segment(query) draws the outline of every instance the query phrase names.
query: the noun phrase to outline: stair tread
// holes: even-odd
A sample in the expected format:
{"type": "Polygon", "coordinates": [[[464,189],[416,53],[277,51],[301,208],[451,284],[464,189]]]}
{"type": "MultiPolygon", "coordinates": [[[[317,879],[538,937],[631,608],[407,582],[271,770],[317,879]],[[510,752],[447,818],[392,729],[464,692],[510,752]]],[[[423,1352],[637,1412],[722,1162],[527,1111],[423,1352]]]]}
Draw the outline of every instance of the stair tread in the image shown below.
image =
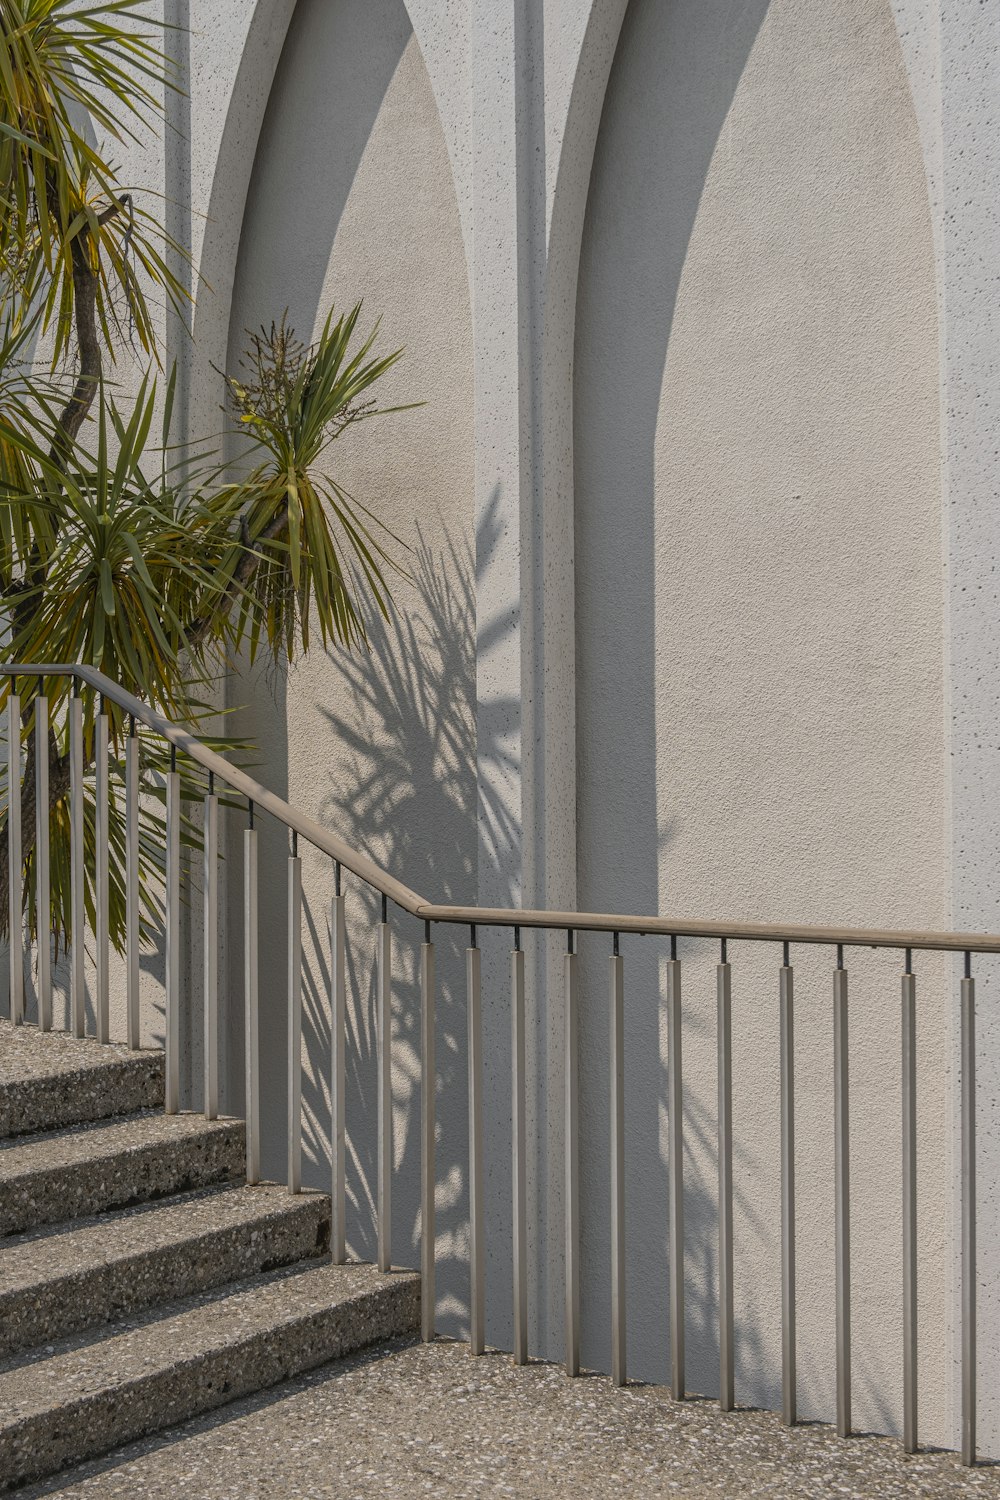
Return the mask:
{"type": "Polygon", "coordinates": [[[41,1033],[37,1027],[19,1026],[0,1020],[0,1138],[21,1136],[29,1132],[52,1130],[96,1119],[122,1115],[162,1105],[164,1093],[164,1065],[161,1051],[131,1050],[117,1044],[101,1044],[92,1039],[75,1039],[63,1033],[41,1033]]]}
{"type": "Polygon", "coordinates": [[[0,1317],[5,1297],[65,1279],[83,1278],[90,1272],[174,1247],[188,1246],[233,1229],[272,1225],[279,1220],[324,1212],[325,1202],[322,1194],[306,1192],[291,1196],[284,1187],[271,1185],[230,1185],[93,1216],[10,1237],[0,1243],[0,1317]]]}
{"type": "Polygon", "coordinates": [[[0,1142],[0,1186],[51,1170],[63,1171],[106,1158],[124,1158],[162,1144],[242,1134],[244,1127],[241,1121],[230,1119],[208,1121],[198,1114],[169,1115],[153,1110],[0,1142]]]}
{"type": "Polygon", "coordinates": [[[353,1325],[350,1343],[356,1348],[371,1340],[364,1330],[381,1303],[380,1293],[399,1293],[420,1284],[415,1273],[379,1273],[373,1266],[358,1264],[342,1266],[325,1265],[279,1272],[238,1283],[221,1293],[196,1295],[167,1309],[110,1326],[89,1342],[76,1338],[56,1345],[42,1358],[0,1369],[0,1436],[48,1413],[79,1408],[108,1393],[122,1392],[172,1370],[198,1365],[200,1360],[237,1351],[325,1314],[337,1313],[353,1325]]]}
{"type": "Polygon", "coordinates": [[[32,1231],[44,1225],[86,1218],[109,1209],[167,1197],[241,1177],[245,1162],[245,1128],[242,1121],[229,1119],[208,1122],[198,1115],[167,1116],[155,1110],[67,1129],[0,1142],[0,1234],[6,1236],[32,1231]]]}
{"type": "Polygon", "coordinates": [[[0,1018],[0,1088],[57,1076],[115,1068],[131,1062],[138,1066],[154,1065],[162,1072],[162,1052],[149,1050],[131,1050],[117,1043],[100,1043],[92,1038],[75,1038],[63,1032],[41,1032],[34,1026],[18,1025],[0,1018]]]}

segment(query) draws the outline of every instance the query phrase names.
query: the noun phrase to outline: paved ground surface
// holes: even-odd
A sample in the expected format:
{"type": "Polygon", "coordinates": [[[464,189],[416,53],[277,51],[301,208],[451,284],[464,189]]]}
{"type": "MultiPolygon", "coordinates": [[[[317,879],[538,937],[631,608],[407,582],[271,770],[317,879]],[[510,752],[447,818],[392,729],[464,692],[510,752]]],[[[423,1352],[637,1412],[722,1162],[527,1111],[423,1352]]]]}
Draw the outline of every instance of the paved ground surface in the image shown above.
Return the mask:
{"type": "Polygon", "coordinates": [[[919,1497],[1000,1496],[1000,1466],[963,1470],[952,1453],[926,1453],[907,1459],[897,1442],[865,1437],[841,1443],[827,1427],[809,1426],[788,1433],[773,1414],[746,1411],[724,1416],[709,1402],[671,1403],[662,1388],[637,1386],[617,1392],[604,1376],[568,1380],[559,1368],[540,1364],[518,1371],[500,1354],[472,1361],[465,1346],[443,1342],[428,1347],[400,1340],[248,1399],[43,1485],[20,1491],[21,1500],[44,1495],[119,1500],[299,1500],[492,1496],[534,1500],[645,1500],[649,1497],[919,1497]]]}

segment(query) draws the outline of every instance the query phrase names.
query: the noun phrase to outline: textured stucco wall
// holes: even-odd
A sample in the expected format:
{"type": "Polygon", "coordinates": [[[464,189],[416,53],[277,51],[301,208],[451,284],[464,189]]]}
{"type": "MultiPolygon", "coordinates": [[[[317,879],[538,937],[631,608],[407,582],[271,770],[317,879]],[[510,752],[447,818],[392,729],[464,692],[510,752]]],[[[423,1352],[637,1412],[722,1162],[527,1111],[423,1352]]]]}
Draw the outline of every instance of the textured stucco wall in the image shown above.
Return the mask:
{"type": "MultiPolygon", "coordinates": [[[[576,383],[579,874],[581,905],[759,919],[941,925],[947,912],[937,321],[932,229],[917,125],[890,7],[845,0],[823,10],[792,0],[745,6],[632,2],[609,86],[591,188],[578,306],[576,383]]],[[[882,1427],[898,1423],[898,981],[894,962],[854,955],[855,1404],[858,1423],[882,1427]]],[[[773,1403],[780,1394],[777,1093],[777,953],[733,947],[736,1044],[738,1381],[745,1398],[773,1403]]],[[[831,956],[798,955],[800,1384],[804,1410],[830,1417],[833,1389],[831,956]]],[[[664,1379],[666,1299],[661,1063],[665,1045],[652,944],[629,944],[632,1284],[642,1286],[632,1330],[635,1370],[664,1379]]],[[[690,1377],[693,1389],[716,1389],[714,961],[701,945],[687,970],[686,1088],[690,1377]]],[[[922,964],[923,1292],[927,1328],[925,1430],[945,1434],[943,1334],[949,1312],[944,1238],[936,1228],[948,1204],[941,1082],[949,1048],[937,969],[922,964]]],[[[592,1085],[603,1088],[603,967],[595,963],[592,1085]]],[[[586,1152],[598,1202],[604,1198],[604,1131],[595,1128],[586,1152]]],[[[593,1229],[594,1265],[602,1263],[602,1234],[593,1229]]],[[[595,1311],[607,1296],[595,1278],[595,1311]]]]}
{"type": "MultiPolygon", "coordinates": [[[[951,0],[837,0],[819,11],[799,1],[497,0],[488,7],[436,0],[155,0],[191,37],[177,42],[189,97],[168,99],[171,125],[158,152],[124,153],[124,176],[165,191],[171,230],[194,248],[194,347],[174,323],[165,332],[183,367],[181,413],[191,434],[218,430],[219,366],[237,355],[243,326],[282,312],[310,334],[329,303],[363,294],[408,355],[394,380],[428,407],[359,432],[337,454],[337,471],[418,546],[395,632],[378,636],[371,664],[316,657],[288,680],[231,684],[268,782],[350,834],[429,894],[784,917],[996,927],[998,626],[991,582],[997,553],[997,185],[992,179],[1000,36],[995,8],[951,0]],[[602,121],[604,93],[625,9],[629,12],[602,121]]],[[[898,1418],[897,976],[891,962],[853,959],[857,1416],[890,1428],[898,1418]]],[[[775,955],[735,952],[739,1114],[741,1392],[773,1400],[777,1387],[775,955]]],[[[957,1354],[956,1196],[949,1184],[956,1074],[952,976],[920,965],[925,1430],[952,1442],[957,1432],[938,1378],[957,1354]]],[[[630,1289],[634,1369],[664,1373],[666,1183],[656,953],[630,943],[630,1289]]],[[[803,1398],[827,1412],[833,1384],[829,983],[826,962],[799,955],[800,1195],[803,1398]]],[[[532,969],[533,1349],[558,1356],[562,1330],[559,944],[532,969]]],[[[692,1384],[714,1389],[713,1021],[709,954],[687,965],[692,1384]]],[[[604,947],[584,943],[587,1230],[585,1243],[587,1358],[606,1364],[604,947]]],[[[464,1066],[460,955],[442,955],[442,1314],[450,1328],[464,1319],[464,1066]]],[[[505,942],[483,964],[488,985],[489,1337],[509,1342],[509,1121],[505,942]]],[[[985,982],[980,1007],[982,1390],[996,1384],[996,1032],[985,982]]],[[[266,836],[265,960],[272,1171],[282,1170],[284,949],[282,841],[266,836]]],[[[324,904],[330,876],[309,861],[307,1147],[320,1159],[325,1110],[324,904]]],[[[413,988],[399,982],[397,1257],[413,1260],[416,1113],[413,988]]],[[[240,850],[235,828],[227,864],[231,1101],[241,1092],[240,850]]],[[[370,912],[355,895],[358,1079],[371,1084],[370,912]]],[[[370,1252],[371,1136],[356,1092],[355,1247],[370,1252]]],[[[200,934],[191,921],[189,1060],[197,1098],[200,934]]],[[[150,960],[147,1026],[161,1030],[156,959],[150,960]]]]}
{"type": "MultiPolygon", "coordinates": [[[[962,930],[997,930],[1000,905],[997,852],[1000,847],[1000,760],[996,728],[1000,699],[1000,613],[996,581],[1000,558],[1000,450],[995,439],[1000,418],[1000,279],[1000,163],[993,145],[1000,101],[1000,13],[991,5],[970,10],[954,0],[943,0],[940,9],[940,123],[943,185],[942,224],[943,377],[946,426],[943,452],[946,478],[945,531],[948,576],[949,742],[951,773],[950,845],[952,922],[962,930]]],[[[1000,1020],[1000,965],[980,962],[978,972],[979,1319],[981,1392],[1000,1390],[1000,1020]]],[[[995,1404],[980,1427],[984,1449],[1000,1455],[1000,1413],[995,1404]]],[[[955,1322],[959,1322],[960,1275],[955,1267],[955,1322]]]]}
{"type": "MultiPolygon", "coordinates": [[[[250,704],[234,720],[258,744],[270,785],[420,889],[457,902],[474,897],[476,864],[473,628],[471,342],[467,267],[446,145],[426,68],[401,0],[328,5],[319,0],[299,0],[277,71],[248,197],[230,326],[229,366],[236,368],[245,333],[287,310],[289,323],[306,340],[315,336],[332,305],[345,310],[364,296],[363,325],[382,317],[381,348],[405,347],[406,354],[379,394],[384,403],[423,401],[422,407],[358,427],[329,451],[328,469],[345,489],[368,505],[413,551],[399,558],[412,577],[394,584],[398,614],[388,626],[372,621],[373,655],[324,652],[319,643],[287,677],[252,676],[229,684],[230,705],[250,704]]],[[[352,989],[349,1066],[351,1250],[369,1259],[373,1254],[370,1206],[375,1191],[373,1136],[366,1123],[374,1099],[373,902],[347,877],[352,989]]],[[[329,1131],[327,921],[334,874],[328,863],[304,850],[306,906],[305,1134],[313,1181],[325,1186],[329,1131]]],[[[283,837],[265,824],[262,831],[261,985],[267,1108],[265,1171],[283,1172],[285,923],[283,837]]],[[[397,1191],[393,1258],[413,1264],[418,1187],[419,1055],[412,963],[419,925],[408,922],[398,956],[395,1072],[397,1191]]],[[[464,1078],[457,1054],[465,1018],[454,991],[460,970],[442,950],[440,993],[442,1309],[447,1314],[450,1264],[458,1264],[463,1220],[464,1078]]],[[[239,882],[234,882],[231,912],[239,926],[239,882]]]]}

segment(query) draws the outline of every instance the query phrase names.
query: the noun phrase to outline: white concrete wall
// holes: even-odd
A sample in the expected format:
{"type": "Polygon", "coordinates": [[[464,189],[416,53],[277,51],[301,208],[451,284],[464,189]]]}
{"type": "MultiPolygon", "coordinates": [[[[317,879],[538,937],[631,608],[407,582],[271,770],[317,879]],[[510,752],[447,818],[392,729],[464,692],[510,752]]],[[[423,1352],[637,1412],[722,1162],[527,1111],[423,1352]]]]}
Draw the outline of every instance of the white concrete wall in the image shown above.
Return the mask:
{"type": "MultiPolygon", "coordinates": [[[[173,231],[194,248],[194,347],[174,323],[165,332],[183,367],[181,417],[191,436],[218,431],[219,367],[237,356],[244,327],[288,310],[310,336],[330,304],[364,296],[388,343],[408,345],[392,388],[428,406],[358,432],[334,456],[337,471],[417,546],[394,628],[376,633],[371,660],[314,656],[287,680],[232,682],[226,696],[260,744],[262,777],[361,842],[429,895],[831,921],[997,927],[995,709],[1000,639],[992,580],[998,545],[996,194],[989,148],[997,106],[995,9],[954,0],[748,0],[531,0],[369,0],[166,0],[190,97],[173,99],[161,156],[134,162],[134,179],[163,183],[173,231]]],[[[890,1429],[898,1422],[897,979],[893,961],[853,957],[857,1419],[890,1429]]],[[[739,1140],[739,1395],[771,1401],[777,1390],[775,955],[734,950],[739,1140]]],[[[955,1441],[958,1271],[952,1165],[956,1071],[952,975],[921,963],[924,1409],[927,1435],[955,1441]]],[[[629,945],[631,1334],[635,1373],[664,1374],[666,1193],[656,951],[636,940],[629,945]]],[[[825,1415],[833,1390],[829,957],[800,956],[799,1017],[802,1400],[825,1415]]],[[[559,944],[532,955],[533,1349],[558,1356],[562,1332],[559,944]]],[[[691,1385],[715,1389],[711,954],[686,965],[691,1385]]],[[[606,1364],[604,946],[584,942],[587,1231],[585,1237],[586,1358],[606,1364]]],[[[510,1343],[506,941],[486,939],[490,1339],[510,1343]]],[[[442,1321],[464,1325],[464,1069],[459,954],[442,965],[442,1321]]],[[[988,988],[981,1002],[982,1386],[997,1383],[996,1031],[988,988]]],[[[355,896],[354,1248],[370,1253],[370,910],[355,896]]],[[[284,929],[280,840],[266,835],[266,1003],[272,1171],[281,1169],[284,929]]],[[[404,978],[398,988],[396,1256],[412,1260],[416,1209],[414,995],[404,978]]],[[[326,1103],[322,941],[329,872],[308,863],[308,1151],[321,1164],[326,1103]]],[[[239,825],[231,819],[228,936],[230,1102],[240,1103],[239,825]]],[[[198,1068],[198,923],[192,924],[190,1062],[198,1068]]]]}
{"type": "MultiPolygon", "coordinates": [[[[918,131],[891,10],[866,0],[841,0],[823,13],[797,0],[742,6],[631,1],[607,95],[591,185],[577,312],[576,424],[579,896],[584,907],[883,926],[941,926],[946,919],[944,718],[936,290],[932,230],[918,131]]],[[[898,1001],[897,961],[848,955],[857,976],[853,1046],[856,1421],[865,1426],[899,1425],[898,1001]]],[[[736,1021],[738,1387],[745,1398],[773,1404],[780,1396],[777,1008],[778,951],[733,947],[736,1021]]],[[[799,953],[800,1384],[804,1411],[829,1418],[834,1404],[831,957],[799,953]]],[[[665,1141],[659,1116],[666,1037],[651,943],[629,943],[633,1285],[643,1286],[632,1328],[636,1373],[666,1378],[665,1141]]],[[[689,944],[687,1089],[691,1385],[717,1389],[714,952],[689,944]]],[[[948,1203],[946,1142],[939,1129],[923,1141],[926,1432],[946,1433],[944,1334],[947,1323],[947,1240],[929,1228],[948,1203]]],[[[921,1104],[927,1125],[942,1117],[947,1015],[937,967],[922,964],[921,1104]]],[[[603,1092],[603,970],[594,953],[592,1086],[603,1092]]],[[[605,1132],[596,1127],[586,1150],[598,1202],[605,1200],[605,1132]]],[[[606,1232],[594,1229],[592,1299],[603,1311],[606,1232]]]]}
{"type": "MultiPolygon", "coordinates": [[[[258,744],[269,784],[407,881],[443,900],[474,900],[476,885],[472,483],[472,357],[467,266],[446,144],[422,55],[401,0],[362,0],[331,6],[319,0],[299,0],[278,66],[250,185],[230,319],[229,368],[236,368],[247,333],[287,311],[289,323],[307,342],[316,335],[332,306],[346,311],[363,296],[365,330],[381,316],[380,348],[407,351],[378,394],[383,404],[418,401],[420,408],[357,428],[331,448],[325,465],[345,489],[371,508],[412,550],[393,550],[411,576],[393,583],[397,614],[389,626],[372,619],[372,655],[314,648],[286,678],[264,673],[229,685],[235,725],[258,744]]],[[[347,877],[352,989],[349,1062],[351,1251],[369,1259],[374,1253],[370,1207],[376,1186],[370,1117],[374,1098],[373,923],[379,915],[371,897],[347,877]]],[[[306,1138],[313,1182],[326,1186],[329,1131],[328,905],[334,882],[329,861],[306,857],[306,1138]]],[[[284,837],[266,822],[262,827],[262,1009],[267,1101],[265,1172],[283,1173],[285,952],[284,837]]],[[[465,1015],[455,988],[462,969],[442,955],[438,1050],[441,1062],[442,1310],[462,1296],[448,1265],[460,1257],[464,1190],[465,1088],[460,1056],[465,1015]]],[[[414,1262],[419,1175],[419,1057],[413,943],[421,931],[413,921],[402,924],[395,1038],[397,1196],[393,1248],[397,1263],[414,1262]]],[[[231,881],[231,916],[239,927],[241,890],[231,881]]],[[[230,842],[235,867],[240,859],[238,832],[230,842]]],[[[242,974],[238,962],[232,970],[234,996],[242,974]]]]}

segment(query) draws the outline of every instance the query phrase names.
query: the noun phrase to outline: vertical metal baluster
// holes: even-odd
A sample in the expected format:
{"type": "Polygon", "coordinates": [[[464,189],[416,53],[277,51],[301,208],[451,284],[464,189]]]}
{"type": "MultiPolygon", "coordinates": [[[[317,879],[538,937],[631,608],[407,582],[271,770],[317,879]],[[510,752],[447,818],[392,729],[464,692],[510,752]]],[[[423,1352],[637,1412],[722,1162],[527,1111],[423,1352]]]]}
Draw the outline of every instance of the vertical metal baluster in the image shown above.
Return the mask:
{"type": "Polygon", "coordinates": [[[420,952],[421,1019],[421,1319],[422,1338],[426,1342],[433,1341],[435,1334],[435,1253],[436,1243],[435,1220],[435,1186],[436,1076],[435,1053],[435,955],[431,935],[431,925],[428,921],[425,925],[425,939],[420,952]]]}
{"type": "Polygon", "coordinates": [[[731,967],[728,961],[726,940],[723,939],[717,973],[717,1077],[718,1101],[719,1293],[720,1410],[731,1411],[735,1403],[734,1303],[733,1278],[734,1256],[733,1200],[732,1038],[731,1033],[731,967]]]}
{"type": "Polygon", "coordinates": [[[378,1125],[377,1201],[377,1262],[379,1271],[388,1272],[391,1268],[391,1179],[393,1164],[392,1078],[391,1069],[391,935],[387,917],[387,899],[382,896],[382,919],[378,926],[376,954],[377,982],[378,1080],[377,1095],[378,1125]]]}
{"type": "Polygon", "coordinates": [[[83,746],[83,705],[78,683],[74,679],[74,688],[69,707],[71,861],[71,915],[72,937],[71,964],[71,1031],[79,1039],[85,1035],[85,1007],[86,999],[85,976],[84,833],[83,746]]]}
{"type": "Polygon", "coordinates": [[[166,887],[165,900],[166,996],[165,1113],[177,1114],[180,1108],[179,1009],[180,985],[180,776],[176,769],[176,750],[171,746],[170,770],[166,775],[166,887]]]}
{"type": "Polygon", "coordinates": [[[139,855],[139,743],[134,717],[130,719],[129,735],[126,744],[125,832],[126,884],[126,997],[128,1046],[134,1050],[140,1048],[140,951],[139,855]]]}
{"type": "Polygon", "coordinates": [[[479,1355],[485,1351],[485,1257],[483,1119],[483,1076],[481,990],[481,954],[476,941],[476,930],[472,927],[470,945],[466,950],[468,1026],[469,1168],[470,1258],[470,1354],[479,1355]]]}
{"type": "Polygon", "coordinates": [[[624,985],[623,962],[619,949],[619,933],[613,934],[613,952],[610,959],[610,1070],[611,1166],[611,1248],[612,1380],[616,1386],[625,1386],[627,1378],[626,1250],[625,1241],[625,1123],[624,1100],[624,985]]]}
{"type": "Polygon", "coordinates": [[[965,952],[965,970],[961,985],[961,1176],[962,1262],[962,1463],[970,1466],[976,1463],[977,1348],[976,1333],[977,1298],[976,1231],[976,1172],[975,1149],[976,1116],[975,1039],[975,982],[971,975],[971,952],[965,952]]]}
{"type": "Polygon", "coordinates": [[[109,841],[110,819],[108,762],[109,720],[102,703],[101,710],[95,720],[95,974],[96,985],[95,1008],[97,1041],[104,1043],[109,1042],[109,841]]]}
{"type": "Polygon", "coordinates": [[[917,1450],[917,1331],[918,1308],[917,1291],[917,1182],[916,1091],[916,1003],[915,978],[912,972],[911,951],[906,949],[902,987],[902,1219],[903,1241],[903,1387],[904,1449],[911,1454],[917,1450]]]}
{"type": "Polygon", "coordinates": [[[287,992],[288,1004],[287,1027],[287,1064],[288,1072],[287,1091],[288,1113],[287,1123],[288,1141],[287,1182],[290,1193],[299,1193],[301,1189],[301,860],[298,854],[298,835],[292,831],[292,852],[288,860],[288,881],[287,992]]]}
{"type": "Polygon", "coordinates": [[[524,954],[520,945],[520,928],[514,927],[514,945],[511,958],[512,1040],[512,1179],[513,1201],[513,1263],[514,1363],[522,1365],[528,1362],[528,1298],[526,1089],[525,982],[524,954]]]}
{"type": "Polygon", "coordinates": [[[848,976],[843,964],[843,947],[838,945],[836,970],[834,976],[834,1085],[835,1107],[835,1230],[836,1298],[837,1408],[837,1430],[840,1437],[848,1437],[851,1431],[851,1358],[849,1108],[848,992],[848,976]]]}
{"type": "Polygon", "coordinates": [[[257,834],[254,824],[254,809],[251,801],[248,807],[249,823],[244,832],[244,928],[245,1070],[246,1074],[245,1091],[247,1182],[252,1186],[260,1181],[261,1163],[260,1132],[259,1039],[258,861],[257,834]]]}
{"type": "Polygon", "coordinates": [[[782,1339],[782,1416],[786,1425],[794,1425],[797,1419],[796,1257],[795,1202],[794,1023],[794,970],[790,963],[789,946],[786,941],[779,977],[780,1122],[781,1186],[782,1339]]]}
{"type": "Polygon", "coordinates": [[[668,1135],[671,1378],[671,1395],[673,1400],[683,1400],[685,1395],[684,1229],[683,1174],[683,1105],[681,965],[677,955],[676,937],[671,937],[671,957],[667,965],[668,1053],[668,1135]]]}
{"type": "Polygon", "coordinates": [[[22,906],[22,867],[23,855],[21,817],[21,743],[20,696],[12,692],[8,701],[8,806],[9,984],[11,1021],[18,1026],[24,1023],[23,929],[22,906]]]}
{"type": "Polygon", "coordinates": [[[204,800],[203,821],[203,889],[204,911],[203,925],[204,959],[203,973],[204,983],[204,1115],[209,1120],[217,1119],[219,1107],[218,1031],[218,968],[219,948],[218,907],[218,799],[214,787],[214,775],[210,772],[208,792],[204,800]]]}
{"type": "Polygon", "coordinates": [[[577,957],[573,949],[574,934],[571,929],[568,934],[568,949],[564,959],[565,993],[565,1082],[564,1086],[565,1178],[564,1196],[565,1230],[565,1367],[568,1375],[577,1376],[580,1366],[580,1225],[578,1127],[579,1101],[577,957]]]}
{"type": "Polygon", "coordinates": [[[342,1265],[346,1260],[345,1184],[346,1180],[346,1119],[345,1104],[346,1070],[346,941],[344,897],[341,890],[341,865],[335,862],[335,891],[331,905],[331,929],[332,949],[331,972],[331,1060],[332,1192],[331,1250],[333,1263],[342,1265]]]}
{"type": "Polygon", "coordinates": [[[44,683],[40,681],[35,706],[36,798],[36,854],[37,974],[39,1027],[45,1033],[52,1027],[51,934],[49,780],[49,724],[48,701],[43,692],[44,683]]]}

